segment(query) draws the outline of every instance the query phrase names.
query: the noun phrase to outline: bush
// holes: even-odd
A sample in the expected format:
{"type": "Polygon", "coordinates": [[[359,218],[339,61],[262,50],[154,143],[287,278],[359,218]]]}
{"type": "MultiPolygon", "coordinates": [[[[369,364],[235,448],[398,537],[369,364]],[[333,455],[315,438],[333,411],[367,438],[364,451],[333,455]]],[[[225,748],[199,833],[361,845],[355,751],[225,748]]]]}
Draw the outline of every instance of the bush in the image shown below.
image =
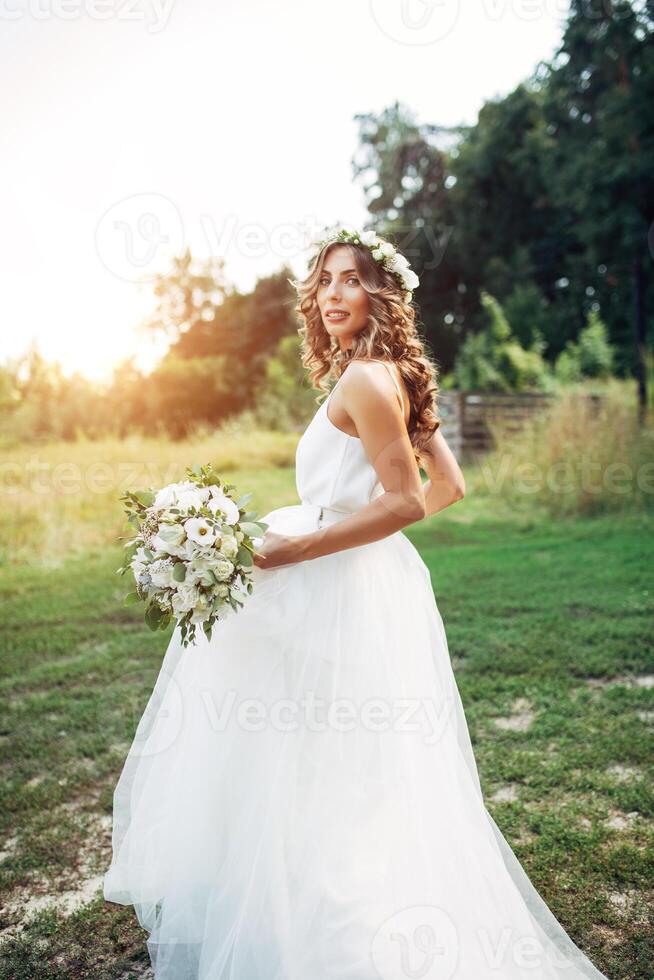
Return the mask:
{"type": "Polygon", "coordinates": [[[529,348],[524,348],[512,334],[510,325],[498,301],[488,293],[482,291],[481,300],[490,322],[485,330],[469,335],[461,346],[452,375],[455,387],[469,391],[486,391],[517,392],[535,390],[545,391],[551,388],[550,374],[542,355],[544,344],[541,334],[534,328],[534,340],[529,348]]]}
{"type": "Polygon", "coordinates": [[[304,428],[317,409],[315,399],[318,393],[308,385],[306,373],[301,360],[301,343],[299,335],[284,337],[266,364],[266,372],[264,381],[256,397],[253,415],[254,425],[274,431],[298,431],[304,428]]]}
{"type": "Polygon", "coordinates": [[[514,507],[530,507],[537,503],[553,516],[596,514],[610,512],[651,510],[654,505],[654,428],[650,422],[639,427],[635,383],[609,379],[599,395],[595,384],[595,398],[591,395],[590,386],[581,384],[563,391],[549,409],[529,420],[518,433],[505,431],[498,422],[492,426],[497,448],[484,459],[479,471],[486,489],[503,498],[514,507]]]}
{"type": "Polygon", "coordinates": [[[560,383],[567,384],[586,378],[607,378],[612,374],[614,359],[614,351],[608,340],[608,331],[597,311],[591,311],[576,343],[569,341],[557,359],[555,366],[555,376],[560,383]]]}

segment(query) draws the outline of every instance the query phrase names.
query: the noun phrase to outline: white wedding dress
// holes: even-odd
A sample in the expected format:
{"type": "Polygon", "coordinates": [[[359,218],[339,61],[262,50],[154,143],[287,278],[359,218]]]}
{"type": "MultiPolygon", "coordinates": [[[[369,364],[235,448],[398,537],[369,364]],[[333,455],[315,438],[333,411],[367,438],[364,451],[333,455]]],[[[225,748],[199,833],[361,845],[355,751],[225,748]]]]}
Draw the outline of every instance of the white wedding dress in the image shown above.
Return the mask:
{"type": "MultiPolygon", "coordinates": [[[[211,642],[201,632],[195,646],[183,648],[176,628],[114,792],[113,859],[104,879],[105,899],[133,906],[145,931],[156,980],[451,980],[605,980],[546,907],[484,805],[468,730],[427,568],[404,532],[396,532],[378,541],[311,560],[254,572],[254,590],[242,610],[215,625],[211,642]]],[[[301,503],[272,511],[262,518],[274,531],[297,535],[342,519],[384,491],[359,439],[337,428],[327,416],[328,399],[322,403],[297,444],[296,487],[301,503]]]]}

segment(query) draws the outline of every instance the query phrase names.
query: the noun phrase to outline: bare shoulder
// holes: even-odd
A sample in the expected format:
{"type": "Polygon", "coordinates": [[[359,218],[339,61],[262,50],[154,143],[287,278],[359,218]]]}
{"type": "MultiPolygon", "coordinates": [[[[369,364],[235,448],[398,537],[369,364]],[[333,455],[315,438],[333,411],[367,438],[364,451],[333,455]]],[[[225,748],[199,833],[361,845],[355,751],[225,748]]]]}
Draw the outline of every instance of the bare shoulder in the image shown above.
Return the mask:
{"type": "Polygon", "coordinates": [[[361,393],[385,397],[394,392],[394,385],[388,370],[394,370],[392,364],[387,368],[384,364],[376,360],[357,359],[350,362],[342,377],[341,384],[346,394],[350,393],[354,394],[361,393]]]}

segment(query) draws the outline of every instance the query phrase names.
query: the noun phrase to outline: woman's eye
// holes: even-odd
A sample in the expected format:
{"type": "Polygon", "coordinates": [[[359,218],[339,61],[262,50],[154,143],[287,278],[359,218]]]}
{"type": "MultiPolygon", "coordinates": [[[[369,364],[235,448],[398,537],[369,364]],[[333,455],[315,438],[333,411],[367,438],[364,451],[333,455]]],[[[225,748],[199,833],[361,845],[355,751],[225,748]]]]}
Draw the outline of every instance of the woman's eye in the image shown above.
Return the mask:
{"type": "MultiPolygon", "coordinates": [[[[357,277],[351,276],[345,281],[348,283],[354,283],[355,285],[359,285],[359,281],[357,277]]],[[[330,280],[324,277],[319,280],[319,285],[324,286],[329,284],[330,280]]]]}

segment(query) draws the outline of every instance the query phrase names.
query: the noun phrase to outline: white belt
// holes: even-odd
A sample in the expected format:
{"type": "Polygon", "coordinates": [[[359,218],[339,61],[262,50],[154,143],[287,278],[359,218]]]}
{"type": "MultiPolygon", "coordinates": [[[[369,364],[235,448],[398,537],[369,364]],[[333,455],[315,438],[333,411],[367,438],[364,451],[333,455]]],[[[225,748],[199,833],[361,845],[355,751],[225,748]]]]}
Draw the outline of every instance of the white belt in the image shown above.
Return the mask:
{"type": "Polygon", "coordinates": [[[317,525],[320,529],[325,523],[330,524],[336,521],[351,515],[354,511],[329,507],[322,505],[303,502],[303,506],[310,507],[314,509],[316,513],[317,525]]]}

